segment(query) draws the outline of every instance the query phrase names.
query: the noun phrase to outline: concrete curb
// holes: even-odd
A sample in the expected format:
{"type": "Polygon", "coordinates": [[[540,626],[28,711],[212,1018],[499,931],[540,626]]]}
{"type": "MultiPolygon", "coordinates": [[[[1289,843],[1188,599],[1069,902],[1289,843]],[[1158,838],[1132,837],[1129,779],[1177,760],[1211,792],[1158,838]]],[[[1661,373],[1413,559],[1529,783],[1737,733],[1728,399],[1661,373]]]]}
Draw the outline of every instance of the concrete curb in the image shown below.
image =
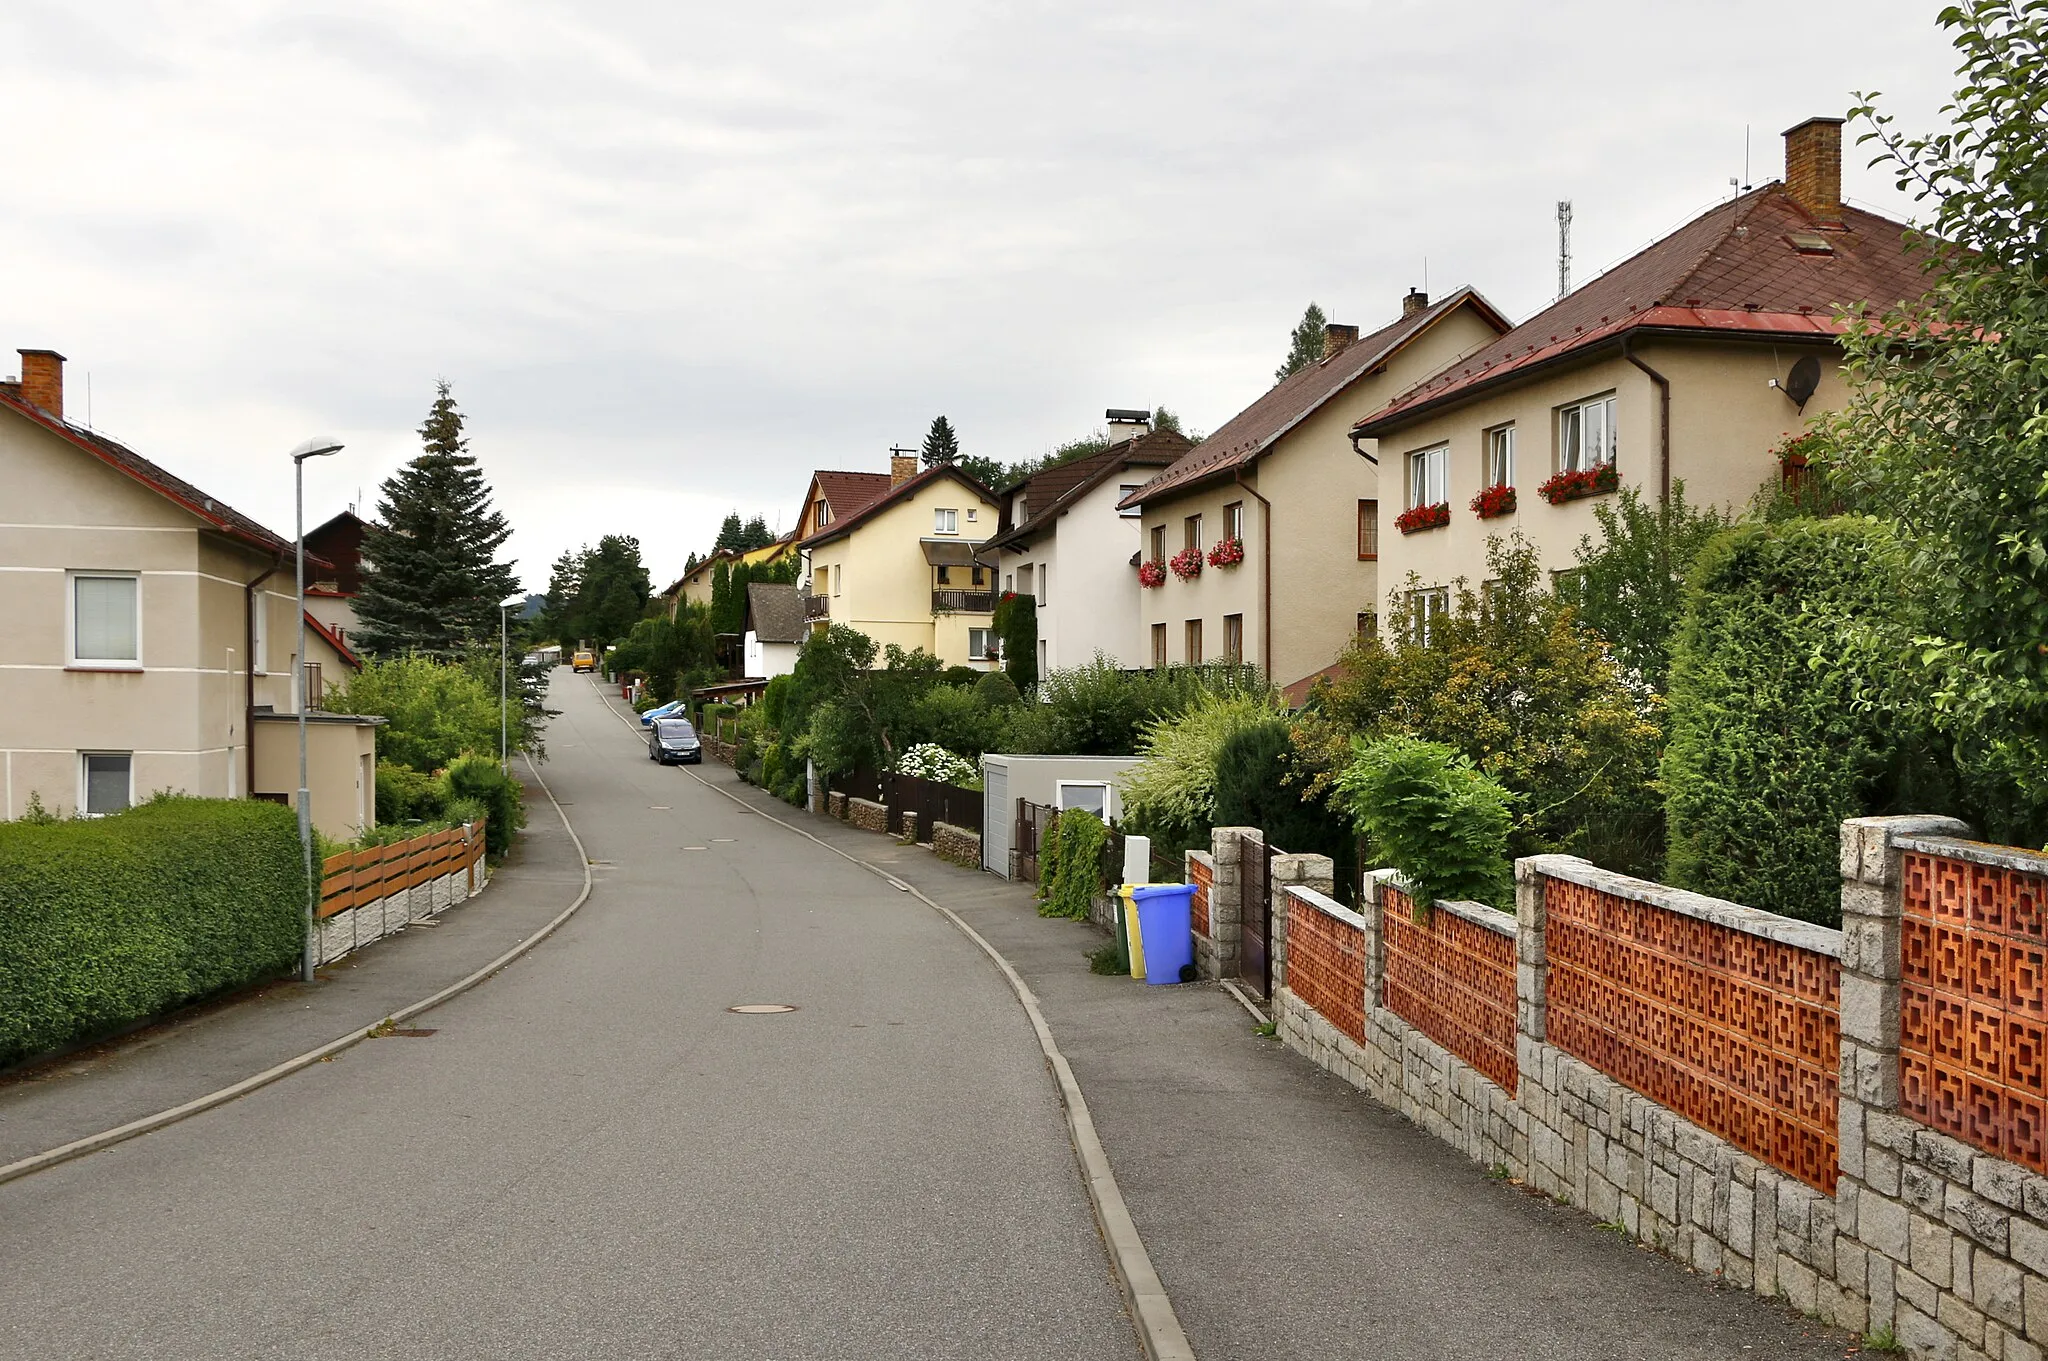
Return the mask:
{"type": "MultiPolygon", "coordinates": [[[[377,1026],[351,1032],[230,1085],[168,1109],[0,1167],[0,1183],[6,1183],[69,1160],[81,1157],[225,1104],[335,1055],[366,1039],[377,1026]]],[[[581,908],[590,895],[592,883],[588,856],[572,824],[528,755],[527,762],[535,780],[557,810],[576,847],[583,872],[583,886],[572,903],[537,932],[462,979],[427,998],[393,1012],[378,1025],[403,1022],[470,990],[531,950],[581,908]]]]}
{"type": "MultiPolygon", "coordinates": [[[[1121,1194],[1079,1084],[1052,1035],[1036,996],[1007,959],[985,938],[956,913],[884,869],[847,852],[800,827],[761,811],[685,766],[684,773],[746,811],[782,827],[871,872],[941,914],[990,958],[1009,984],[1026,1013],[1058,1087],[1072,1142],[1117,1281],[1148,1361],[1195,1361],[1193,1352],[1121,1194]]],[[[600,688],[599,697],[622,723],[629,723],[600,688]]]]}

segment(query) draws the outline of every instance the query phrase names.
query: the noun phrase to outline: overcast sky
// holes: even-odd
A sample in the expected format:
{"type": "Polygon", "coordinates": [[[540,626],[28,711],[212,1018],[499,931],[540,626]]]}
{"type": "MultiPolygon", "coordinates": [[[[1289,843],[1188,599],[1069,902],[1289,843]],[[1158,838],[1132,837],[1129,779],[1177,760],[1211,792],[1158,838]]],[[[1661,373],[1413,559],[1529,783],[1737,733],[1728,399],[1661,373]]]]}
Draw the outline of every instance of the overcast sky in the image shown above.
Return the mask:
{"type": "MultiPolygon", "coordinates": [[[[611,531],[638,535],[659,588],[733,507],[788,527],[813,467],[878,469],[944,412],[969,452],[1015,460],[1092,430],[1107,406],[1168,406],[1211,430],[1264,390],[1306,303],[1368,330],[1394,318],[1405,289],[1473,284],[1519,321],[1555,294],[1555,200],[1573,199],[1580,283],[1731,192],[1749,125],[1756,183],[1781,173],[1781,130],[1875,88],[1908,128],[1931,128],[1957,65],[1929,1],[1638,3],[1005,3],[544,4],[540,3],[109,3],[0,9],[0,107],[9,147],[0,235],[0,347],[55,347],[70,356],[68,414],[93,424],[288,535],[291,446],[316,432],[340,436],[347,452],[309,465],[308,520],[325,519],[411,457],[436,378],[450,379],[533,590],[558,552],[611,531]]],[[[1852,154],[1847,195],[1904,218],[1912,206],[1852,154]]]]}

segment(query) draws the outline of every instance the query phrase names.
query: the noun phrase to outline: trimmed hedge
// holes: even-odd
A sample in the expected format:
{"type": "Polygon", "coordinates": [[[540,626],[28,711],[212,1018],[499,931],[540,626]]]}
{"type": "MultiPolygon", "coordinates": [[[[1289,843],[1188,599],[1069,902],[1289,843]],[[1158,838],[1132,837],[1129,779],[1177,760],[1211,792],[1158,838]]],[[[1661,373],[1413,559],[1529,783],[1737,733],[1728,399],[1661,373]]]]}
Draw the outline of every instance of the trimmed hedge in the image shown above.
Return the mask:
{"type": "Polygon", "coordinates": [[[0,823],[0,1066],[119,1029],[191,1001],[284,972],[301,958],[306,884],[294,813],[284,806],[258,801],[169,797],[104,819],[0,823]]]}
{"type": "Polygon", "coordinates": [[[1916,627],[1904,552],[1889,527],[1871,519],[1845,517],[1742,524],[1712,539],[1696,560],[1674,649],[1668,704],[1670,735],[1662,765],[1669,831],[1667,882],[1775,913],[1833,926],[1839,923],[1839,825],[1844,819],[1891,811],[1899,802],[1929,797],[1914,768],[1922,764],[1924,721],[1909,664],[1916,627]]]}

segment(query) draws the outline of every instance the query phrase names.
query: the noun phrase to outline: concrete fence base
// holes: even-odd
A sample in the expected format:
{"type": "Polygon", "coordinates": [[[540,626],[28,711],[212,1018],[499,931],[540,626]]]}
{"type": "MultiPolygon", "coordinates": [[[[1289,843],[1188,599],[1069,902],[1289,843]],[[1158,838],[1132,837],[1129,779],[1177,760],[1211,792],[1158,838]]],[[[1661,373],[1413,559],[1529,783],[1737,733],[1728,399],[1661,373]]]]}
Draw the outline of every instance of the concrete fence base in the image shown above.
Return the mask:
{"type": "MultiPolygon", "coordinates": [[[[465,868],[327,917],[316,925],[316,962],[325,965],[384,937],[398,933],[414,922],[431,918],[474,895],[469,886],[470,872],[465,868]]],[[[487,881],[487,871],[479,865],[476,889],[479,893],[487,881]]]]}

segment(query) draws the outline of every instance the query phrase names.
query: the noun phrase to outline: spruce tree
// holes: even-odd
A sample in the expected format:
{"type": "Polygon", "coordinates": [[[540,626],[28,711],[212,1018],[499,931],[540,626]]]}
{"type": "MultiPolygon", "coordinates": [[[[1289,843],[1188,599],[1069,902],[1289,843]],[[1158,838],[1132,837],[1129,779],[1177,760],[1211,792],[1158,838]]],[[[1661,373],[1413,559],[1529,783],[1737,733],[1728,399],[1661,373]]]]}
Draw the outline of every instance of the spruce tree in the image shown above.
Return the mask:
{"type": "Polygon", "coordinates": [[[1291,335],[1291,346],[1288,356],[1275,374],[1275,382],[1280,381],[1321,359],[1323,355],[1327,318],[1318,304],[1311,302],[1291,335]]]}
{"type": "Polygon", "coordinates": [[[945,416],[941,415],[933,419],[922,446],[922,463],[926,468],[953,463],[960,457],[960,448],[956,433],[945,416]]]}
{"type": "Polygon", "coordinates": [[[744,552],[768,547],[775,542],[776,536],[773,531],[769,529],[763,516],[757,514],[746,522],[741,535],[741,546],[744,552]]]}
{"type": "Polygon", "coordinates": [[[512,533],[504,516],[492,507],[490,490],[464,437],[464,420],[444,379],[420,432],[425,450],[383,483],[376,522],[368,526],[363,546],[365,569],[362,590],[355,603],[360,623],[354,638],[370,654],[386,657],[414,652],[445,660],[457,659],[470,644],[496,638],[500,602],[514,592],[519,582],[512,564],[495,558],[512,533]]]}
{"type": "Polygon", "coordinates": [[[737,551],[743,547],[744,529],[741,518],[736,510],[726,516],[714,545],[714,551],[732,550],[737,551]]]}

